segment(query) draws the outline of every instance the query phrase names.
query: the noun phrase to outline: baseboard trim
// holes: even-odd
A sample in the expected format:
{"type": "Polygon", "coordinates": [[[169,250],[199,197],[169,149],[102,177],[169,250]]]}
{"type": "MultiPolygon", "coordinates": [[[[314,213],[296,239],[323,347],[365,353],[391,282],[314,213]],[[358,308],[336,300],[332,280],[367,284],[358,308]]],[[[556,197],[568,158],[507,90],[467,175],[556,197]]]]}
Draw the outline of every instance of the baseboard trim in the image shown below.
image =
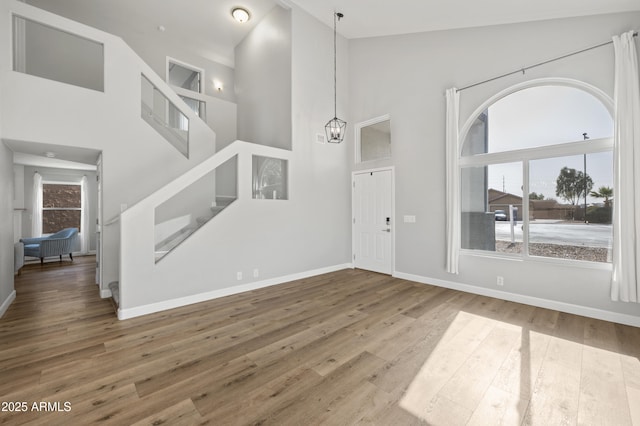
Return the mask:
{"type": "Polygon", "coordinates": [[[16,298],[16,292],[17,291],[13,290],[4,302],[0,306],[0,318],[4,317],[3,316],[6,312],[11,304],[16,298]]]}
{"type": "Polygon", "coordinates": [[[394,277],[425,284],[432,285],[484,296],[492,297],[500,299],[563,312],[637,327],[640,327],[640,317],[619,313],[557,301],[530,296],[517,294],[460,283],[399,272],[392,273],[394,277]]]}
{"type": "Polygon", "coordinates": [[[101,289],[100,292],[100,297],[103,298],[103,299],[112,297],[112,295],[111,290],[107,289],[101,289]]]}
{"type": "Polygon", "coordinates": [[[126,309],[118,308],[118,319],[123,320],[167,310],[189,305],[214,299],[284,283],[345,269],[351,268],[351,263],[347,263],[283,276],[225,288],[208,292],[183,297],[126,309]]]}

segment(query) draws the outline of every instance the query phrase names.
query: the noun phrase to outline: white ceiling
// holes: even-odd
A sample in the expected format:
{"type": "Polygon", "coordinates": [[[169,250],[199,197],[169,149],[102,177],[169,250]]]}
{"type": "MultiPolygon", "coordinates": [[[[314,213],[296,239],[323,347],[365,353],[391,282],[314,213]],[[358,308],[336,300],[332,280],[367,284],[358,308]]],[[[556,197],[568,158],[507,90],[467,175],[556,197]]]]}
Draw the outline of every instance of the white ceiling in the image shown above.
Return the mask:
{"type": "Polygon", "coordinates": [[[558,18],[640,10],[640,0],[483,0],[281,0],[38,0],[26,0],[31,4],[53,12],[121,36],[126,40],[130,38],[143,38],[155,43],[188,46],[194,53],[217,62],[232,66],[234,62],[234,48],[259,21],[277,4],[286,5],[294,3],[332,28],[334,10],[344,13],[345,17],[338,25],[338,32],[348,38],[357,38],[531,21],[558,18]],[[237,6],[242,6],[249,10],[252,16],[248,23],[240,24],[231,19],[230,11],[237,6]],[[158,31],[158,26],[164,26],[165,32],[158,31]]]}
{"type": "Polygon", "coordinates": [[[359,38],[451,29],[523,22],[550,19],[633,11],[640,11],[640,0],[537,0],[533,1],[513,0],[392,0],[289,0],[330,26],[333,26],[333,11],[341,12],[346,16],[338,23],[338,32],[348,38],[359,38]]]}
{"type": "Polygon", "coordinates": [[[210,60],[230,66],[234,65],[234,48],[259,21],[277,4],[277,0],[114,0],[26,0],[27,3],[119,36],[130,42],[136,39],[144,39],[151,44],[169,44],[183,47],[188,46],[191,51],[210,60]],[[232,19],[231,10],[239,5],[250,11],[251,18],[247,23],[241,24],[232,19]],[[165,31],[158,30],[161,25],[165,31]]]}
{"type": "Polygon", "coordinates": [[[100,151],[90,149],[57,145],[13,140],[5,140],[2,141],[14,152],[14,163],[31,166],[89,170],[95,170],[100,151]],[[53,153],[56,158],[48,158],[45,153],[53,153]]]}

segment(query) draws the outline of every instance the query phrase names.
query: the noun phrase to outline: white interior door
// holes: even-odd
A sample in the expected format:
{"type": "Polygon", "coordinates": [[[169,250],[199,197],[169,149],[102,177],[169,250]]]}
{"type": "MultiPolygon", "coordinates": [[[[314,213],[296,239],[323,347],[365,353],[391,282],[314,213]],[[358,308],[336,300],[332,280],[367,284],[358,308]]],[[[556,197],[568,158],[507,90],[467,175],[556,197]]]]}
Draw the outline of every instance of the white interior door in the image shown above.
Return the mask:
{"type": "Polygon", "coordinates": [[[392,192],[392,170],[382,170],[378,171],[355,174],[354,179],[353,197],[354,201],[354,221],[353,225],[354,239],[354,267],[387,274],[392,274],[392,235],[393,231],[392,192]]]}

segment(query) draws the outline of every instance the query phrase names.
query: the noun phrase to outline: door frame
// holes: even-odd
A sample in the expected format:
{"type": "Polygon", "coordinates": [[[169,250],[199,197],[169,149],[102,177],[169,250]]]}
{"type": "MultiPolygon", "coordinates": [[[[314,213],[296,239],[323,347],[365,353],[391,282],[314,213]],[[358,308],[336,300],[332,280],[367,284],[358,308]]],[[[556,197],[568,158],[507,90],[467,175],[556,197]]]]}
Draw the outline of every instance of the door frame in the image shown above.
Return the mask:
{"type": "Polygon", "coordinates": [[[94,230],[96,234],[96,266],[97,270],[96,279],[98,288],[102,297],[104,297],[102,282],[103,284],[103,273],[104,237],[102,227],[103,223],[103,155],[101,151],[96,162],[97,197],[97,209],[96,222],[94,230]]]}
{"type": "Polygon", "coordinates": [[[352,212],[351,216],[352,240],[352,245],[351,268],[355,269],[356,244],[355,223],[355,212],[356,208],[355,197],[355,179],[356,175],[386,171],[391,171],[391,255],[391,276],[395,276],[396,253],[395,249],[396,233],[396,219],[395,196],[395,166],[387,166],[385,167],[381,167],[352,171],[351,178],[351,192],[352,212]]]}

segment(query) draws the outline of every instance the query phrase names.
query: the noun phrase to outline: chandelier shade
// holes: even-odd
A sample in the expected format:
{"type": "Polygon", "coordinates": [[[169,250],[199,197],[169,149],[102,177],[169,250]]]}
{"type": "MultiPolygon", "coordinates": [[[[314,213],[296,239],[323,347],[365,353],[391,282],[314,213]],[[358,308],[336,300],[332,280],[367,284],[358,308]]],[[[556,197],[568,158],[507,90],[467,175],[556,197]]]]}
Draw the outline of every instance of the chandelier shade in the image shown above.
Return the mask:
{"type": "Polygon", "coordinates": [[[346,122],[336,117],[335,117],[325,124],[325,130],[328,143],[339,143],[343,141],[346,128],[346,122]]]}

